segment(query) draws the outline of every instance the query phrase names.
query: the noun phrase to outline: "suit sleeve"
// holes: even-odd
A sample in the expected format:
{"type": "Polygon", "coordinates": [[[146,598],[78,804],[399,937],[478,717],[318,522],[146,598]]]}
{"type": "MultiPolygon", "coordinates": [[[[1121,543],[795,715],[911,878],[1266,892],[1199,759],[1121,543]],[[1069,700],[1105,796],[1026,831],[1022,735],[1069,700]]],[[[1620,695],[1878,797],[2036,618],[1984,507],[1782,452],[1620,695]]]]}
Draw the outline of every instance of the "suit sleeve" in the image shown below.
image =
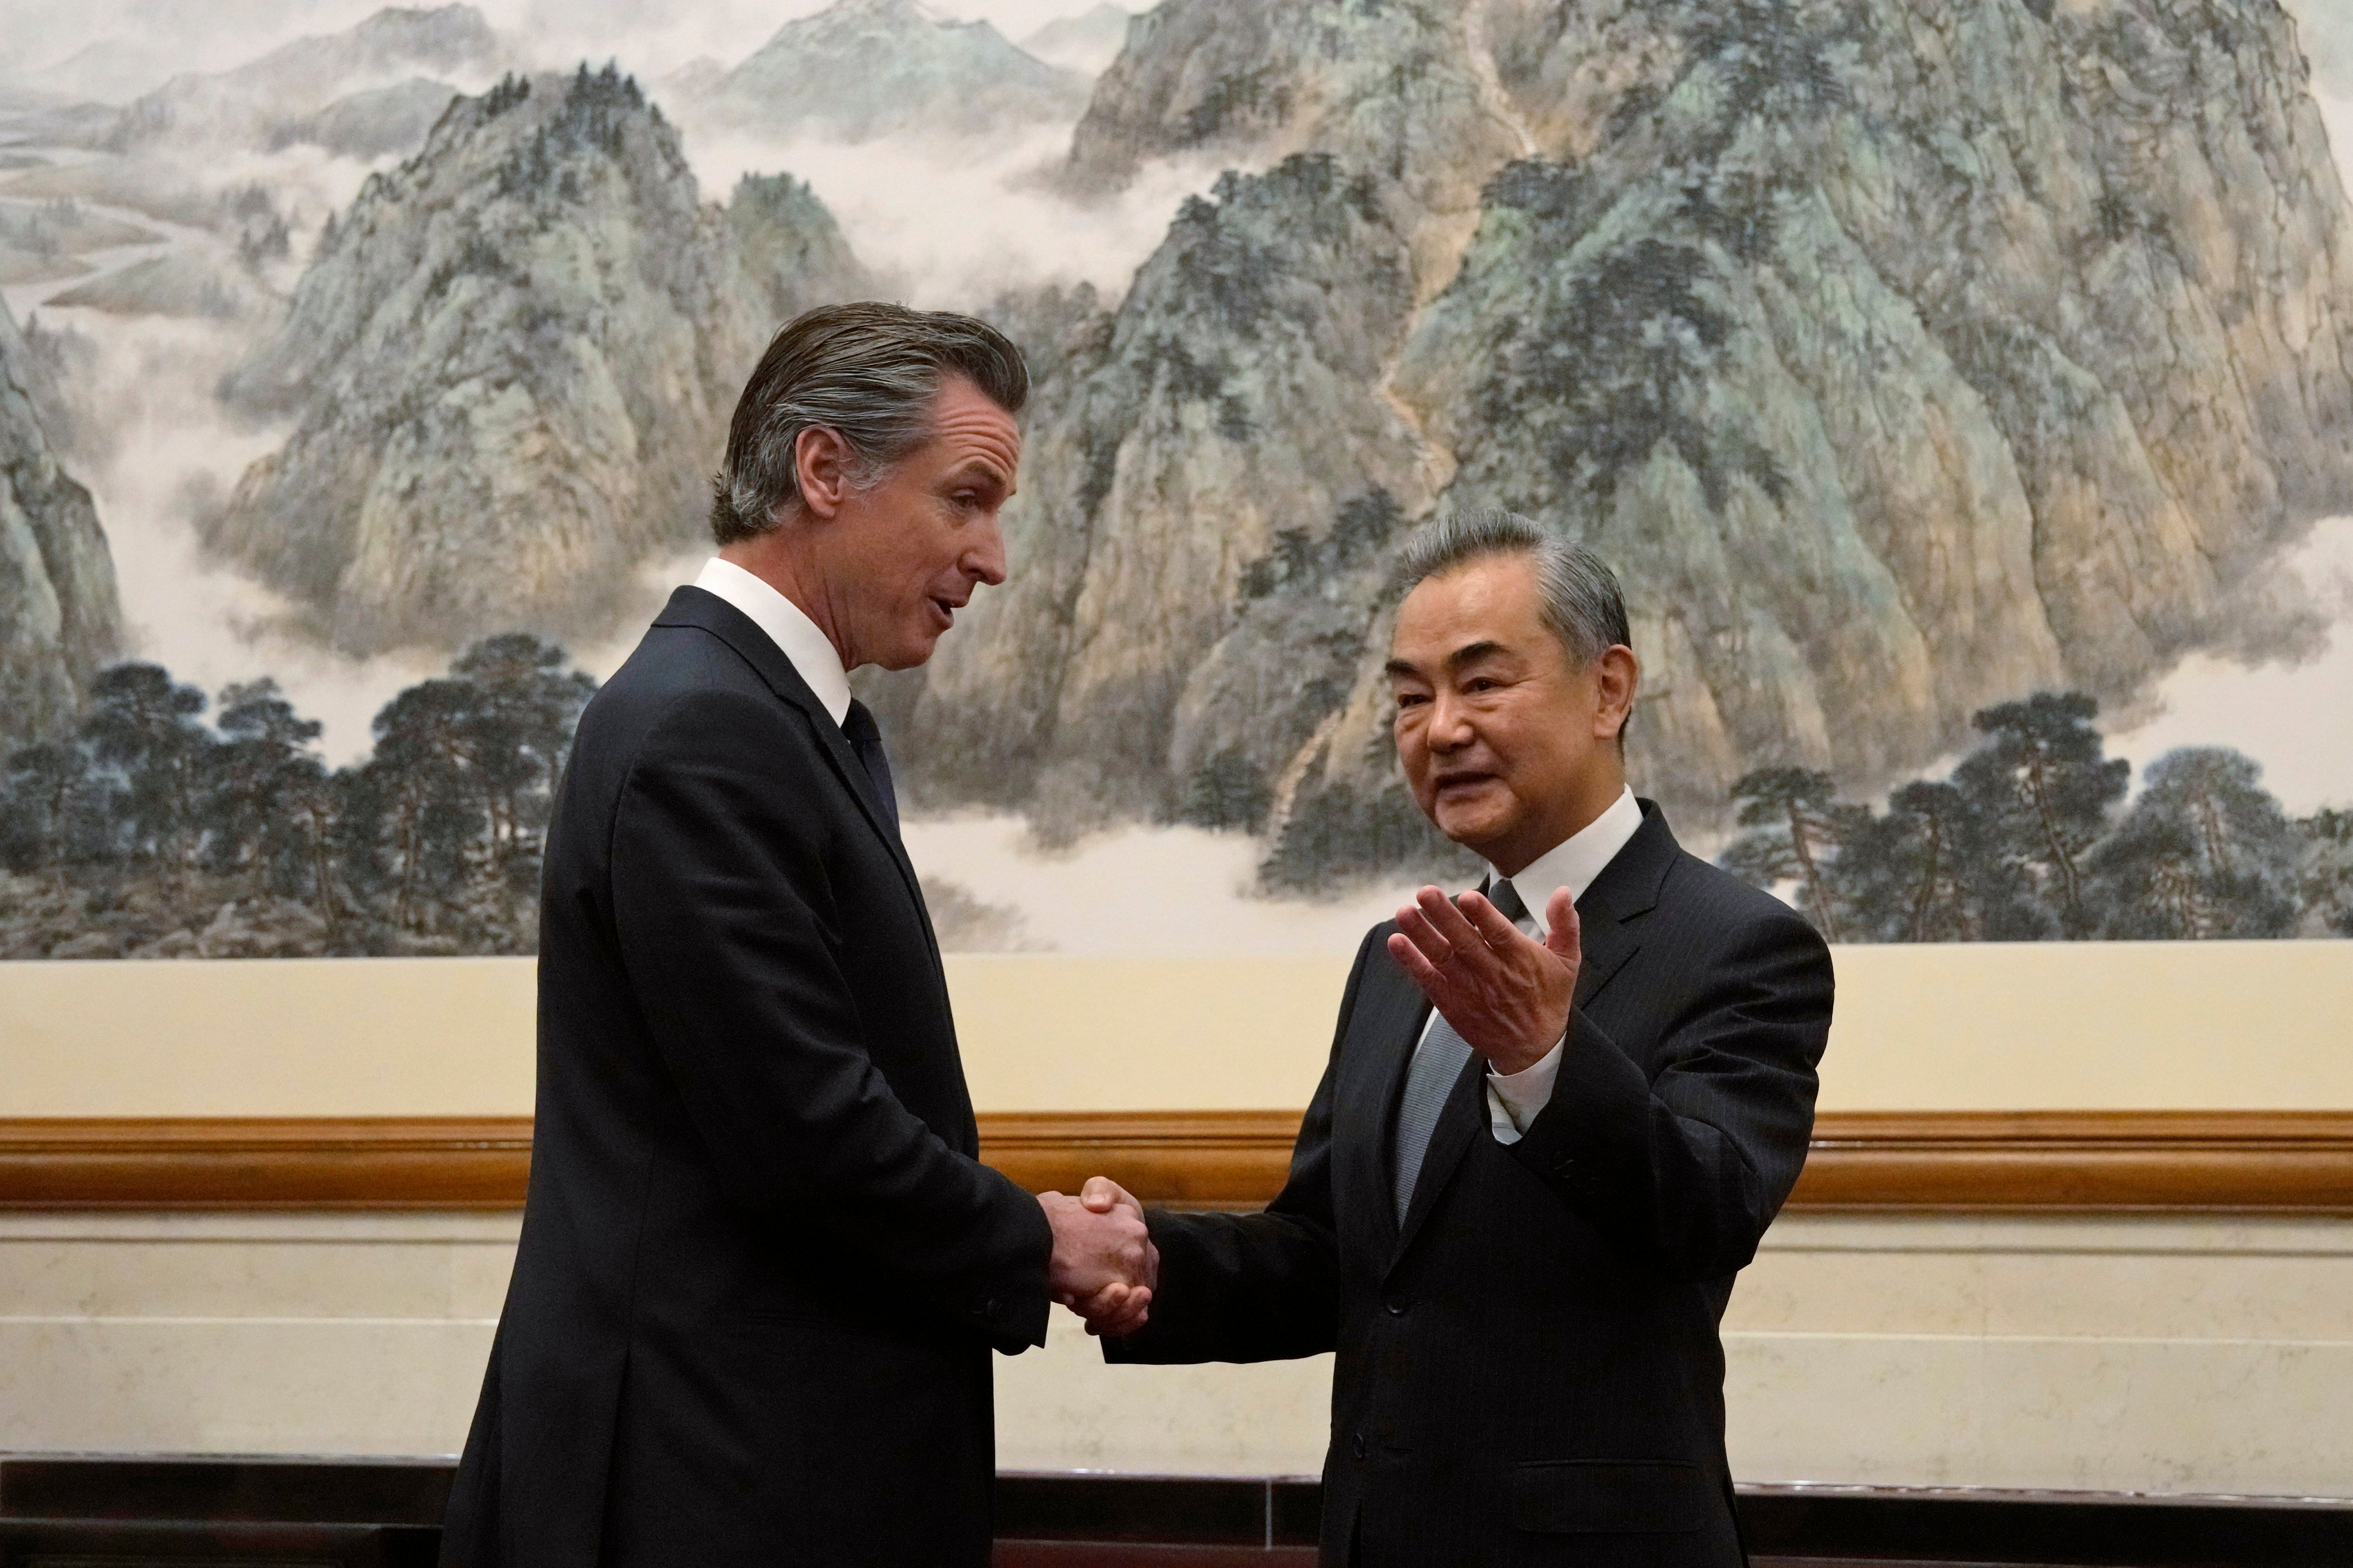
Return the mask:
{"type": "Polygon", "coordinates": [[[621,793],[611,830],[614,917],[622,955],[651,1035],[725,1189],[742,1205],[826,1229],[873,1269],[878,1281],[1013,1350],[1043,1342],[1050,1304],[1046,1278],[1051,1232],[1036,1200],[1003,1175],[952,1149],[896,1098],[870,1057],[837,950],[858,936],[828,928],[821,815],[808,806],[812,778],[828,767],[800,716],[733,694],[713,690],[681,700],[653,729],[621,793]]]}
{"type": "Polygon", "coordinates": [[[1700,978],[1662,1035],[1656,1079],[1581,1010],[1574,1019],[1553,1098],[1511,1152],[1593,1225],[1672,1277],[1709,1280],[1745,1267],[1799,1174],[1810,1139],[1819,1062],[1826,1045],[1834,990],[1830,953],[1812,926],[1793,913],[1755,919],[1737,928],[1723,948],[1692,965],[1700,978]]]}
{"type": "Polygon", "coordinates": [[[1331,1169],[1333,1110],[1339,1059],[1373,939],[1369,934],[1359,950],[1346,986],[1330,1058],[1298,1134],[1285,1186],[1264,1212],[1246,1215],[1148,1213],[1149,1226],[1161,1258],[1161,1274],[1146,1325],[1132,1336],[1104,1342],[1105,1360],[1116,1363],[1239,1363],[1303,1357],[1333,1350],[1338,1334],[1338,1256],[1331,1169]]]}

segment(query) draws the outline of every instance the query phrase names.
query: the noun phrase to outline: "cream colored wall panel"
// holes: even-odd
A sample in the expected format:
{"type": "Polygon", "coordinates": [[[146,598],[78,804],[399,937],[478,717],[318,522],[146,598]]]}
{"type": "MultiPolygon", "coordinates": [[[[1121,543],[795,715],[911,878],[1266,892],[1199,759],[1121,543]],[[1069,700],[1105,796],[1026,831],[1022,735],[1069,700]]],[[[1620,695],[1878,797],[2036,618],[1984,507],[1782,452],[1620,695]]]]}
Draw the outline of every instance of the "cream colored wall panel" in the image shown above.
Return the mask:
{"type": "Polygon", "coordinates": [[[1183,1367],[1106,1366],[1095,1342],[1073,1316],[1057,1311],[1046,1346],[996,1361],[999,1467],[1018,1469],[1105,1469],[1136,1473],[1314,1476],[1320,1473],[1329,1428],[1331,1356],[1252,1364],[1183,1367]]]}
{"type": "Polygon", "coordinates": [[[176,962],[0,962],[0,1116],[212,1116],[527,1115],[533,1107],[536,963],[529,959],[469,958],[176,962]]]}
{"type": "Polygon", "coordinates": [[[388,1455],[448,1453],[460,1446],[480,1384],[494,1326],[491,1322],[383,1319],[155,1318],[133,1319],[0,1319],[0,1449],[388,1455]]]}
{"type": "Polygon", "coordinates": [[[2343,1497],[2353,1488],[2353,1342],[1736,1334],[1727,1336],[1729,1435],[1734,1473],[1743,1480],[2343,1497]]]}
{"type": "MultiPolygon", "coordinates": [[[[2353,1222],[1810,1217],[1784,1220],[1736,1293],[1727,1326],[1727,1395],[1736,1471],[1746,1479],[2341,1494],[2353,1489],[2353,1317],[2345,1307],[2353,1222]]],[[[0,1215],[0,1448],[446,1454],[463,1442],[514,1247],[513,1215],[0,1215]]],[[[997,1362],[1001,1460],[1008,1467],[1194,1473],[1313,1473],[1324,1446],[1330,1359],[1242,1367],[1110,1368],[1072,1318],[1058,1313],[1046,1348],[997,1362]]]]}
{"type": "MultiPolygon", "coordinates": [[[[2232,943],[2070,943],[1841,948],[1839,1009],[1820,1101],[1830,1110],[2353,1109],[2353,941],[2232,943]]],[[[534,965],[528,958],[0,963],[0,1115],[521,1115],[531,1110],[534,965]]],[[[1168,960],[956,955],[948,962],[969,1079],[983,1110],[1300,1108],[1325,1061],[1346,958],[1168,960]]]]}
{"type": "Polygon", "coordinates": [[[321,1247],[277,1243],[226,1242],[197,1247],[168,1243],[26,1242],[0,1240],[0,1286],[13,1315],[113,1317],[129,1315],[273,1317],[294,1315],[361,1316],[438,1320],[457,1316],[451,1249],[429,1244],[321,1247]]]}
{"type": "Polygon", "coordinates": [[[1726,1329],[1754,1332],[1778,1331],[2327,1341],[2353,1334],[2353,1222],[2320,1220],[2086,1220],[1937,1216],[1904,1220],[1799,1214],[1778,1221],[1755,1263],[1742,1273],[1726,1316],[1726,1329]]]}

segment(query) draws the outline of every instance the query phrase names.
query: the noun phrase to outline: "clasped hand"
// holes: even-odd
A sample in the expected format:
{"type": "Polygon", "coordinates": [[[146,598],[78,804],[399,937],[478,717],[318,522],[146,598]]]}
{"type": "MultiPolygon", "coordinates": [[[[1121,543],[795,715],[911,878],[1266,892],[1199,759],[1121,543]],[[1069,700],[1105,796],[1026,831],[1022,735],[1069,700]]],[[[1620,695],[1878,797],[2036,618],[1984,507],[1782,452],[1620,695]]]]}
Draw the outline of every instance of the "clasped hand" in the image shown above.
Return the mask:
{"type": "Polygon", "coordinates": [[[1055,1300],[1084,1318],[1089,1333],[1116,1337],[1134,1331],[1144,1325],[1158,1277],[1159,1258],[1145,1223],[1140,1203],[1108,1177],[1090,1177],[1078,1198],[1050,1191],[1038,1197],[1053,1232],[1049,1283],[1055,1300]]]}
{"type": "Polygon", "coordinates": [[[1567,1029],[1581,962],[1580,929],[1573,898],[1566,888],[1555,889],[1546,910],[1547,939],[1540,943],[1521,931],[1483,896],[1473,890],[1452,901],[1437,887],[1424,887],[1397,916],[1398,931],[1388,939],[1388,951],[1467,1044],[1504,1077],[1531,1068],[1562,1040],[1567,1029]]]}

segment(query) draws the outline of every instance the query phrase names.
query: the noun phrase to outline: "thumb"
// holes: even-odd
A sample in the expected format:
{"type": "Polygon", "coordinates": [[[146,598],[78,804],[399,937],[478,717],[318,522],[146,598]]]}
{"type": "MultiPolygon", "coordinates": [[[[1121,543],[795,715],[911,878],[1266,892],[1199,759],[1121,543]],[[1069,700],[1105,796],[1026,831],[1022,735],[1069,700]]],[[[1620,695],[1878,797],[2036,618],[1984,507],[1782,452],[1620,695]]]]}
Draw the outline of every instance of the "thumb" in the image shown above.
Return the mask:
{"type": "Polygon", "coordinates": [[[1108,1177],[1098,1175],[1087,1179],[1082,1190],[1081,1200],[1087,1209],[1095,1214],[1108,1214],[1126,1195],[1120,1186],[1108,1177]]]}
{"type": "Polygon", "coordinates": [[[1555,889],[1546,909],[1546,947],[1566,963],[1575,967],[1581,962],[1581,927],[1574,899],[1567,888],[1555,889]]]}

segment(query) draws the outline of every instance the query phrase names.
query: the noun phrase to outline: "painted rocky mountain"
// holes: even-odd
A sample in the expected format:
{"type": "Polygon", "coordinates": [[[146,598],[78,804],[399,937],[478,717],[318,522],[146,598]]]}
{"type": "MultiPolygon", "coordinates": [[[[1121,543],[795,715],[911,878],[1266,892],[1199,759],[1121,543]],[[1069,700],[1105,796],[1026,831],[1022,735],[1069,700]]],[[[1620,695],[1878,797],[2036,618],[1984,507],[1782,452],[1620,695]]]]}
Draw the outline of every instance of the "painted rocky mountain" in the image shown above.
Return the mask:
{"type": "Polygon", "coordinates": [[[192,143],[246,148],[315,140],[360,157],[415,145],[394,141],[366,151],[364,145],[383,141],[386,125],[414,125],[422,96],[431,95],[427,126],[454,91],[451,82],[488,80],[508,64],[508,51],[481,14],[469,5],[452,4],[432,8],[385,8],[343,33],[299,38],[233,70],[213,74],[184,73],[127,105],[92,134],[94,144],[114,152],[132,152],[164,143],[185,152],[192,143]],[[323,134],[312,122],[323,114],[323,134]]]}
{"type": "Polygon", "coordinates": [[[2185,651],[2229,637],[2244,652],[2275,650],[2293,628],[2257,611],[2266,568],[2319,517],[2353,510],[2353,229],[2289,21],[2271,0],[1926,0],[1894,7],[1804,0],[1168,1],[1137,23],[1075,135],[1071,183],[1115,190],[1159,157],[1214,154],[1240,170],[1184,211],[1116,310],[1084,325],[1034,406],[1009,586],[981,597],[925,673],[881,684],[917,797],[1017,806],[1063,829],[1112,819],[1187,817],[1265,830],[1276,881],[1391,866],[1430,852],[1393,774],[1379,669],[1385,552],[1400,529],[1442,507],[1507,504],[1595,544],[1624,576],[1648,675],[1630,744],[1640,780],[1687,819],[1718,820],[1733,781],[1767,763],[1826,769],[1862,792],[1954,751],[1978,709],[2047,688],[2128,700],[2185,651]]]}
{"type": "Polygon", "coordinates": [[[986,21],[961,22],[937,17],[912,0],[839,0],[818,14],[786,24],[765,46],[712,83],[708,103],[684,103],[721,124],[779,135],[810,132],[855,142],[905,130],[935,134],[981,134],[1042,121],[1070,121],[1086,107],[1087,78],[1024,52],[986,21]]]}
{"type": "Polygon", "coordinates": [[[63,470],[44,425],[52,421],[47,374],[5,305],[0,303],[0,743],[39,738],[77,715],[92,674],[120,647],[121,618],[112,562],[89,491],[63,470]]]}
{"type": "Polygon", "coordinates": [[[230,377],[225,393],[256,413],[294,412],[300,420],[283,448],[249,468],[226,507],[205,523],[206,543],[309,608],[335,646],[357,652],[417,642],[456,647],[492,627],[569,637],[607,633],[640,595],[635,568],[696,538],[727,415],[769,331],[803,308],[861,292],[861,275],[830,216],[806,187],[786,177],[746,177],[724,208],[702,203],[672,129],[627,77],[583,70],[571,78],[514,79],[451,108],[417,157],[370,183],[319,247],[280,333],[230,377]]]}

